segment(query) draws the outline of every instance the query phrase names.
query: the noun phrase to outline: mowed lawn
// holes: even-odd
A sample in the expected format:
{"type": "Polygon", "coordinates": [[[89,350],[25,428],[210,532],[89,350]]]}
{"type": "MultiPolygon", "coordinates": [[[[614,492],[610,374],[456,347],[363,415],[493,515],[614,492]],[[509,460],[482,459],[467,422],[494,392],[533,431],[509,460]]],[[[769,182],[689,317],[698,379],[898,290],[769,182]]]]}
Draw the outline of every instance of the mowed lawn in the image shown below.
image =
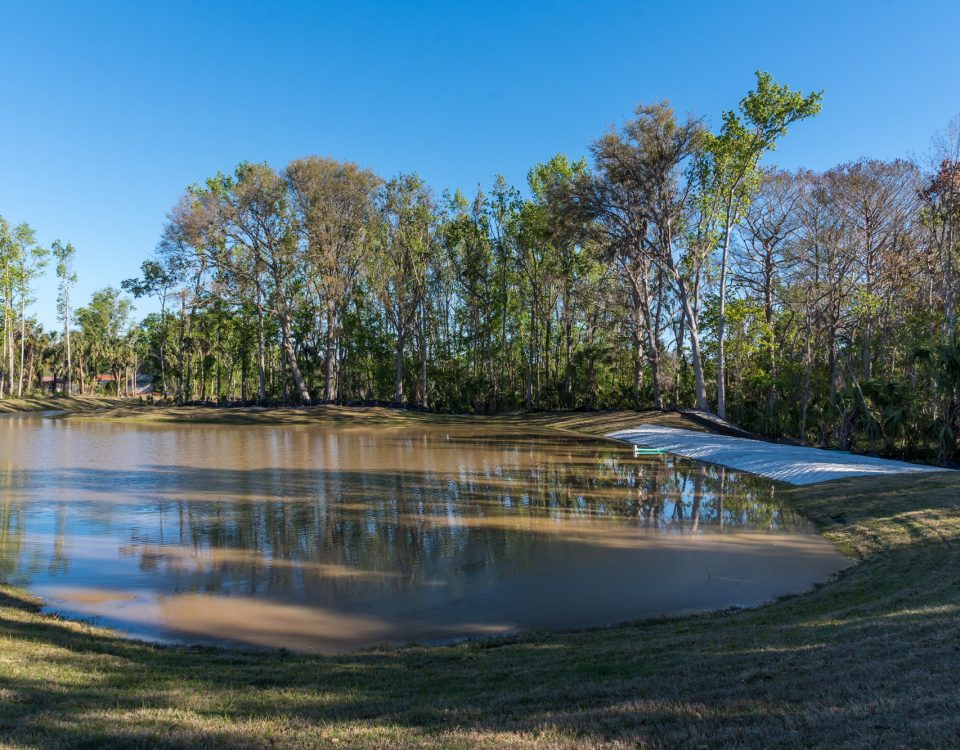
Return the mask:
{"type": "MultiPolygon", "coordinates": [[[[0,743],[14,747],[693,747],[854,747],[927,748],[960,746],[960,472],[856,479],[785,490],[792,504],[822,526],[826,537],[860,562],[820,589],[757,609],[645,622],[608,629],[517,637],[441,647],[411,647],[326,657],[154,646],[122,640],[103,630],[38,614],[34,602],[18,591],[0,588],[0,743]]],[[[669,576],[665,570],[636,570],[636,576],[669,576]]]]}

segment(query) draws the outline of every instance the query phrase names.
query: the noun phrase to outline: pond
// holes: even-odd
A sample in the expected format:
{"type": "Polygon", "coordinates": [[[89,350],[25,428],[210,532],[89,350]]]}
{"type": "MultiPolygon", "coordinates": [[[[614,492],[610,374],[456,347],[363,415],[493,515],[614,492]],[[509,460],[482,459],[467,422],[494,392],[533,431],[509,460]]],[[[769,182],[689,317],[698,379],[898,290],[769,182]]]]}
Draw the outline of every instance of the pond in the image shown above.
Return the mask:
{"type": "Polygon", "coordinates": [[[168,425],[63,420],[16,415],[0,418],[0,581],[28,588],[46,600],[48,610],[114,627],[137,638],[331,652],[382,644],[442,641],[532,629],[562,629],[611,624],[651,616],[756,604],[810,587],[845,566],[845,560],[803,520],[781,506],[774,482],[669,455],[635,457],[630,446],[551,431],[521,431],[481,421],[411,427],[168,425]]]}

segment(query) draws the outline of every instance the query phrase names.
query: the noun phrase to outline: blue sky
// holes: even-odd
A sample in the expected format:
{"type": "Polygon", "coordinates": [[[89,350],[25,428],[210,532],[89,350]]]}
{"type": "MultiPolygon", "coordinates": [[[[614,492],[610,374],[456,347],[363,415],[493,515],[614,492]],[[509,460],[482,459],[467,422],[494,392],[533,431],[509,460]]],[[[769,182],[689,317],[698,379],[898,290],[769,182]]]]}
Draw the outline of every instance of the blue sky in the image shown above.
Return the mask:
{"type": "MultiPolygon", "coordinates": [[[[386,176],[417,170],[436,189],[489,185],[497,172],[520,184],[530,166],[559,152],[579,157],[606,128],[625,119],[637,103],[669,98],[677,109],[707,116],[713,124],[751,88],[755,69],[767,69],[780,81],[802,90],[825,89],[823,114],[794,128],[772,159],[781,166],[821,169],[859,157],[926,156],[931,136],[960,111],[960,64],[950,39],[960,20],[960,3],[937,0],[902,3],[875,1],[626,3],[597,1],[580,3],[322,2],[5,3],[0,11],[0,216],[34,225],[43,244],[60,238],[78,247],[76,299],[84,302],[92,291],[133,275],[155,246],[165,215],[187,185],[244,160],[269,162],[279,167],[295,157],[313,153],[353,160],[386,176]]],[[[54,326],[55,284],[45,279],[35,311],[46,325],[54,326]]]]}

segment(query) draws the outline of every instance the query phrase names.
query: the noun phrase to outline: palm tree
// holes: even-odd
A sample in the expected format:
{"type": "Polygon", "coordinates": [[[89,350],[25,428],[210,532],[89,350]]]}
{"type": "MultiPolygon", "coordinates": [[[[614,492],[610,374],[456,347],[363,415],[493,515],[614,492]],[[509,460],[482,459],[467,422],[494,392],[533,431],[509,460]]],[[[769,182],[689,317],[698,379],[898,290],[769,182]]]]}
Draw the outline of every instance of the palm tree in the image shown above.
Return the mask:
{"type": "Polygon", "coordinates": [[[957,436],[960,431],[960,366],[960,348],[955,340],[931,349],[924,348],[918,349],[913,354],[913,360],[926,364],[930,371],[931,379],[936,386],[940,401],[934,413],[929,427],[938,442],[938,461],[942,464],[951,463],[956,453],[957,436]]]}

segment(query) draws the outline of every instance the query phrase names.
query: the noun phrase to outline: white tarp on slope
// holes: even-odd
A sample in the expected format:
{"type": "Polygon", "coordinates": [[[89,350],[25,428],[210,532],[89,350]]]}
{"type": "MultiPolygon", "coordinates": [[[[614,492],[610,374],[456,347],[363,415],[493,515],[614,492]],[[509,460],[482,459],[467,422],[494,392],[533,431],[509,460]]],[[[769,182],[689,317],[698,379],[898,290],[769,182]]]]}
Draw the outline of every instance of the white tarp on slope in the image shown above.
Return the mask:
{"type": "Polygon", "coordinates": [[[636,445],[659,448],[669,453],[716,464],[796,485],[803,485],[854,476],[876,476],[912,472],[941,471],[937,468],[897,461],[807,447],[784,445],[690,430],[650,425],[613,432],[606,436],[627,441],[636,445]]]}

